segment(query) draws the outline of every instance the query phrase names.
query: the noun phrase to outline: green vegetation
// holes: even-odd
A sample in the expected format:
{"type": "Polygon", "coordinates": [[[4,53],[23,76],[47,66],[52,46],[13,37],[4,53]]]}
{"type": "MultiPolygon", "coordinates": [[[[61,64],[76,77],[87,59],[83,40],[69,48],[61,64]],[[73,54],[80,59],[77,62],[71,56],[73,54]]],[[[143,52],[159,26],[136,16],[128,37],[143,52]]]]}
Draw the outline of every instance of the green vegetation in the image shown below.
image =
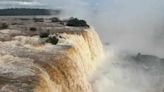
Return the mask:
{"type": "Polygon", "coordinates": [[[34,22],[44,22],[44,18],[34,18],[34,20],[33,18],[34,22]]]}
{"type": "Polygon", "coordinates": [[[76,18],[71,18],[67,21],[66,25],[68,26],[79,27],[89,27],[89,26],[85,20],[81,20],[76,18]]]}
{"type": "Polygon", "coordinates": [[[49,35],[49,33],[47,32],[42,32],[39,34],[40,38],[47,38],[49,35]]]}
{"type": "Polygon", "coordinates": [[[46,38],[47,39],[46,42],[48,43],[52,43],[50,44],[56,45],[58,43],[59,39],[54,36],[52,36],[47,32],[43,32],[39,34],[40,38],[46,38]]]}
{"type": "Polygon", "coordinates": [[[61,21],[58,17],[54,17],[50,19],[52,23],[53,22],[61,22],[61,21]]]}
{"type": "Polygon", "coordinates": [[[35,9],[31,8],[33,9],[27,8],[11,8],[7,9],[0,9],[0,16],[22,16],[31,15],[29,16],[33,15],[31,16],[36,15],[59,15],[61,12],[61,10],[57,10],[47,9],[35,9]]]}
{"type": "Polygon", "coordinates": [[[36,29],[38,28],[32,27],[31,26],[30,31],[34,32],[38,30],[36,29]]]}
{"type": "Polygon", "coordinates": [[[7,29],[8,28],[8,24],[4,23],[3,22],[0,26],[0,29],[7,29]]]}
{"type": "Polygon", "coordinates": [[[47,42],[52,44],[55,45],[57,44],[59,40],[57,40],[59,39],[54,36],[50,37],[52,36],[48,37],[48,38],[47,42]]]}

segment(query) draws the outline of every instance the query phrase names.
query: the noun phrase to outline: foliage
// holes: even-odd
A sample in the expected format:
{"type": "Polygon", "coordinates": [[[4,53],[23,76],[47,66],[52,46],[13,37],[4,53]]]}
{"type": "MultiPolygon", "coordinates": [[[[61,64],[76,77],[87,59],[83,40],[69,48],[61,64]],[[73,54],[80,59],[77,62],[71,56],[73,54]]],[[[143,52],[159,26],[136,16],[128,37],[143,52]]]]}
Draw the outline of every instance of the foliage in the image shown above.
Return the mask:
{"type": "Polygon", "coordinates": [[[37,28],[33,27],[32,27],[31,26],[30,31],[34,31],[32,32],[37,31],[37,28]]]}
{"type": "Polygon", "coordinates": [[[21,15],[22,16],[31,15],[29,16],[34,15],[52,15],[52,14],[56,15],[60,14],[61,10],[57,10],[47,9],[39,9],[33,8],[35,9],[31,8],[32,9],[28,8],[11,8],[7,9],[0,9],[0,16],[20,16],[21,15]]]}
{"type": "Polygon", "coordinates": [[[44,22],[44,19],[42,18],[34,18],[34,20],[33,18],[34,22],[44,22]]]}
{"type": "Polygon", "coordinates": [[[8,24],[4,23],[3,22],[0,26],[0,29],[7,29],[8,28],[8,24]]]}
{"type": "Polygon", "coordinates": [[[59,41],[58,38],[57,38],[54,36],[50,36],[47,41],[48,42],[54,45],[56,45],[58,42],[59,41]]]}
{"type": "Polygon", "coordinates": [[[54,18],[51,18],[51,22],[60,22],[62,21],[58,18],[56,17],[52,17],[54,18]]]}
{"type": "Polygon", "coordinates": [[[81,27],[89,27],[89,26],[85,20],[81,20],[76,18],[71,18],[67,21],[66,25],[68,26],[81,27]]]}
{"type": "Polygon", "coordinates": [[[47,32],[42,32],[39,34],[40,38],[47,38],[49,35],[49,33],[47,32]]]}

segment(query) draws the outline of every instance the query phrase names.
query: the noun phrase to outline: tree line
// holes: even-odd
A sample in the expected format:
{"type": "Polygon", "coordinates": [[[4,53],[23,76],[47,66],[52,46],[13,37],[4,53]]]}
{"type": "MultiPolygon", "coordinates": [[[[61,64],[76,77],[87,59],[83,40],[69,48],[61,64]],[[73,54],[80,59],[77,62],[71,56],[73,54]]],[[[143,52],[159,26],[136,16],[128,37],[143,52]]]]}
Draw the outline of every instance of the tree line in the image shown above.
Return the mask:
{"type": "Polygon", "coordinates": [[[33,15],[53,15],[51,14],[56,15],[60,14],[61,10],[57,10],[47,9],[34,9],[30,8],[32,9],[28,8],[10,8],[8,9],[0,9],[0,16],[26,16],[30,15],[28,16],[33,15]]]}

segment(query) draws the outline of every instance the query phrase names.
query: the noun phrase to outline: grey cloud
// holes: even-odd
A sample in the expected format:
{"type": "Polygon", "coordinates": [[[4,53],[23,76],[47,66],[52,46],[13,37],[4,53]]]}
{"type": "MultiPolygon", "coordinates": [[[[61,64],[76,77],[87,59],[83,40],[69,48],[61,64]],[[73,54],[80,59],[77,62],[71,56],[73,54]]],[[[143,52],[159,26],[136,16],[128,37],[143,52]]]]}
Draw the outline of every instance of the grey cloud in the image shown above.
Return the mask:
{"type": "Polygon", "coordinates": [[[1,1],[19,1],[23,2],[23,1],[27,2],[31,2],[35,0],[0,0],[1,1]]]}

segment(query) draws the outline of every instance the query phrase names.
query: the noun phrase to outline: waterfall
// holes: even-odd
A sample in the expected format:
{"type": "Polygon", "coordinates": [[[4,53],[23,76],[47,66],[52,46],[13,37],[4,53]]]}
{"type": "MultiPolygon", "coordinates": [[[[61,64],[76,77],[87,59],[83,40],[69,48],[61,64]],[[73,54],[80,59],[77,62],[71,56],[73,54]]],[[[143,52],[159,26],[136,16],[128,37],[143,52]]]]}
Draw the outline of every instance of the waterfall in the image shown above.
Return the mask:
{"type": "MultiPolygon", "coordinates": [[[[6,68],[8,72],[4,72],[11,74],[10,79],[19,80],[21,84],[18,84],[20,87],[15,86],[16,84],[8,82],[3,84],[4,86],[0,87],[0,91],[3,90],[8,90],[13,87],[15,87],[15,90],[24,90],[28,92],[31,90],[35,92],[93,92],[90,82],[88,81],[88,77],[95,71],[98,64],[103,57],[103,48],[100,40],[98,35],[94,30],[92,27],[88,29],[77,30],[73,30],[75,29],[70,27],[71,31],[66,31],[68,30],[56,32],[53,34],[58,37],[59,41],[57,45],[52,45],[48,43],[42,44],[41,38],[40,38],[36,36],[33,37],[21,36],[14,37],[11,41],[1,42],[0,43],[0,58],[1,57],[0,59],[0,63],[5,62],[11,63],[10,64],[9,68],[7,67],[8,63],[3,63],[3,65],[0,65],[0,70],[5,70],[6,68]],[[29,80],[32,80],[27,82],[22,79],[28,77],[29,80]],[[29,86],[21,88],[22,83],[23,83],[29,86]],[[21,71],[26,71],[22,74],[18,73],[21,71]],[[23,65],[25,67],[18,67],[19,65],[23,65]],[[14,69],[18,71],[10,71],[14,68],[14,69]],[[8,59],[2,59],[7,56],[8,59]],[[17,59],[15,60],[11,60],[15,58],[17,59]],[[18,75],[13,75],[16,74],[18,75]]],[[[0,72],[0,75],[5,74],[2,72],[0,72]]]]}

